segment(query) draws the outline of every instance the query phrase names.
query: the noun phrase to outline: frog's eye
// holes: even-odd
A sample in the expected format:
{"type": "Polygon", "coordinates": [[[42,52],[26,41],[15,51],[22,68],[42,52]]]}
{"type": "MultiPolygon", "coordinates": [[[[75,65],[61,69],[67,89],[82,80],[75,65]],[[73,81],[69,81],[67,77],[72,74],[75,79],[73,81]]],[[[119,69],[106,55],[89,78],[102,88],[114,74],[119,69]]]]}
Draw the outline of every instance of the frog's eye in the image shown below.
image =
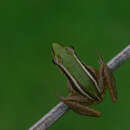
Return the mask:
{"type": "Polygon", "coordinates": [[[65,48],[67,49],[66,50],[70,52],[74,52],[74,47],[70,46],[69,46],[65,48]]]}

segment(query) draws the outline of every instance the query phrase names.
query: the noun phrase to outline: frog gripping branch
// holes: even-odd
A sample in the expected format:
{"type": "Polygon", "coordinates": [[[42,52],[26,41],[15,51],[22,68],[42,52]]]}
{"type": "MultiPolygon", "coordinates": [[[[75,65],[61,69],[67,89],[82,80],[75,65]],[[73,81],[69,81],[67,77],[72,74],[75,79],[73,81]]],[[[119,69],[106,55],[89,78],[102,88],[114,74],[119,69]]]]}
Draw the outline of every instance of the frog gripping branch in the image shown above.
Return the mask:
{"type": "Polygon", "coordinates": [[[98,71],[92,67],[89,66],[82,63],[81,62],[77,56],[75,55],[74,50],[72,47],[66,47],[59,44],[54,43],[52,46],[53,53],[54,57],[54,62],[66,76],[67,78],[67,87],[69,88],[69,92],[70,92],[69,96],[64,98],[65,97],[59,96],[59,97],[62,102],[59,103],[53,108],[45,115],[31,127],[30,126],[29,130],[45,130],[49,127],[54,123],[69,110],[69,108],[78,113],[83,115],[99,117],[102,114],[96,110],[92,109],[87,106],[95,105],[101,102],[103,99],[105,95],[106,88],[108,88],[109,93],[111,97],[114,102],[117,100],[117,91],[115,85],[114,76],[113,78],[112,72],[116,70],[118,68],[126,61],[130,58],[130,45],[129,45],[113,58],[106,64],[104,62],[104,58],[98,54],[99,56],[100,66],[98,71]]]}
{"type": "Polygon", "coordinates": [[[60,69],[65,75],[67,77],[68,81],[67,87],[69,88],[69,92],[70,92],[69,96],[64,98],[60,96],[59,95],[60,100],[64,102],[66,104],[74,111],[79,114],[84,115],[98,117],[102,114],[96,110],[93,109],[88,107],[88,106],[93,105],[95,105],[103,101],[105,94],[105,90],[108,88],[110,96],[114,102],[117,100],[117,93],[115,85],[114,77],[112,73],[109,69],[107,65],[104,61],[104,57],[99,55],[99,61],[100,65],[99,70],[97,70],[92,67],[88,66],[81,62],[79,58],[76,55],[73,48],[69,46],[64,46],[57,43],[53,43],[52,47],[54,58],[54,62],[60,69]]]}

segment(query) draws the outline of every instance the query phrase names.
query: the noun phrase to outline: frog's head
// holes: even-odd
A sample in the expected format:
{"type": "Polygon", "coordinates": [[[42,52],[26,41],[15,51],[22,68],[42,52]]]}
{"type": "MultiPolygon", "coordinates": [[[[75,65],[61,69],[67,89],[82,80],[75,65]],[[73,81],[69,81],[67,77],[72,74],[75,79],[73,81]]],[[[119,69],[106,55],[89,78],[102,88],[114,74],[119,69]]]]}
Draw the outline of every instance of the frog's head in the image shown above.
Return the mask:
{"type": "Polygon", "coordinates": [[[64,46],[60,44],[56,43],[53,43],[52,46],[52,50],[54,58],[54,63],[59,64],[57,63],[62,63],[63,60],[69,56],[73,56],[74,55],[74,51],[73,47],[69,46],[64,46]]]}

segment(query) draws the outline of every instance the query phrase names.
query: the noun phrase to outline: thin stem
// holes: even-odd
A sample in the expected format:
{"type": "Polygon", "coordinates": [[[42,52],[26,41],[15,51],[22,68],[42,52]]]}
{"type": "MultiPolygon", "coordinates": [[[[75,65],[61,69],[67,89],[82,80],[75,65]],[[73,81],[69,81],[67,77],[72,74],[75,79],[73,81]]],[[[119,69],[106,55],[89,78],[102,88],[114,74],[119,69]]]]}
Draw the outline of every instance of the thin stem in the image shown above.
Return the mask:
{"type": "MultiPolygon", "coordinates": [[[[28,129],[31,130],[45,130],[49,127],[57,120],[64,115],[64,113],[68,111],[69,109],[67,105],[62,102],[61,102],[58,104],[50,111],[35,124],[30,128],[28,129]]],[[[127,47],[118,54],[111,60],[107,63],[108,67],[112,70],[110,71],[114,71],[122,64],[127,60],[130,58],[130,45],[127,46],[127,47]]]]}

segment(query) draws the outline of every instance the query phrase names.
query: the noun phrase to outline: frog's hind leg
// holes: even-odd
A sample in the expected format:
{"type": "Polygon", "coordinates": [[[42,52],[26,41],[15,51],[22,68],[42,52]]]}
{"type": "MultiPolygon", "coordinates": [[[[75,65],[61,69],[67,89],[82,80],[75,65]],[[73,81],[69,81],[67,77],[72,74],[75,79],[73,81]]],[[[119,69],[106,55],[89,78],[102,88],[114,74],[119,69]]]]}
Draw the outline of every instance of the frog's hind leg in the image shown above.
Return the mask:
{"type": "Polygon", "coordinates": [[[65,99],[60,99],[65,103],[72,101],[70,102],[76,102],[81,104],[84,105],[88,106],[89,105],[95,105],[101,102],[96,100],[93,99],[93,100],[86,97],[83,97],[79,95],[72,95],[67,97],[63,98],[65,99]]]}
{"type": "Polygon", "coordinates": [[[117,90],[116,89],[114,77],[112,73],[105,62],[104,61],[104,56],[100,56],[98,52],[99,58],[100,67],[99,70],[99,80],[100,88],[101,86],[103,91],[102,92],[103,97],[105,94],[105,88],[108,88],[110,96],[111,96],[113,102],[114,100],[114,103],[117,99],[117,90]]]}
{"type": "MultiPolygon", "coordinates": [[[[104,92],[106,92],[105,89],[106,91],[105,82],[104,69],[104,63],[100,62],[100,65],[98,75],[98,81],[101,92],[100,92],[103,99],[106,93],[104,92]]],[[[101,59],[100,58],[100,60],[101,60],[101,59]]]]}
{"type": "Polygon", "coordinates": [[[99,85],[100,91],[102,98],[103,99],[106,93],[105,94],[106,86],[105,88],[105,84],[104,80],[105,82],[104,73],[104,63],[105,65],[104,59],[104,55],[100,55],[98,51],[97,50],[96,48],[95,50],[96,52],[99,57],[99,60],[98,61],[100,65],[97,75],[97,77],[99,85]]]}
{"type": "Polygon", "coordinates": [[[115,84],[115,80],[113,75],[109,68],[108,68],[106,64],[104,68],[104,73],[106,81],[106,87],[108,88],[110,96],[111,96],[113,102],[117,101],[117,92],[115,84]]]}
{"type": "Polygon", "coordinates": [[[65,98],[61,97],[60,96],[60,100],[64,102],[65,104],[69,106],[69,108],[70,108],[75,112],[79,114],[84,115],[96,117],[98,117],[102,114],[100,112],[94,109],[88,107],[88,105],[94,105],[98,103],[95,101],[91,101],[86,98],[82,97],[78,95],[79,96],[69,96],[65,98]]]}
{"type": "Polygon", "coordinates": [[[101,115],[102,114],[98,111],[94,109],[90,108],[89,107],[73,101],[69,101],[65,103],[75,112],[79,114],[84,115],[96,117],[100,117],[101,115]]]}
{"type": "Polygon", "coordinates": [[[91,116],[98,117],[102,114],[96,110],[92,109],[86,106],[90,105],[94,105],[98,103],[94,100],[92,100],[86,97],[83,97],[79,95],[78,94],[72,87],[72,86],[69,80],[67,82],[67,85],[71,94],[67,97],[58,96],[61,101],[65,103],[65,104],[69,106],[69,108],[70,108],[77,113],[82,115],[86,115],[91,116]]]}

